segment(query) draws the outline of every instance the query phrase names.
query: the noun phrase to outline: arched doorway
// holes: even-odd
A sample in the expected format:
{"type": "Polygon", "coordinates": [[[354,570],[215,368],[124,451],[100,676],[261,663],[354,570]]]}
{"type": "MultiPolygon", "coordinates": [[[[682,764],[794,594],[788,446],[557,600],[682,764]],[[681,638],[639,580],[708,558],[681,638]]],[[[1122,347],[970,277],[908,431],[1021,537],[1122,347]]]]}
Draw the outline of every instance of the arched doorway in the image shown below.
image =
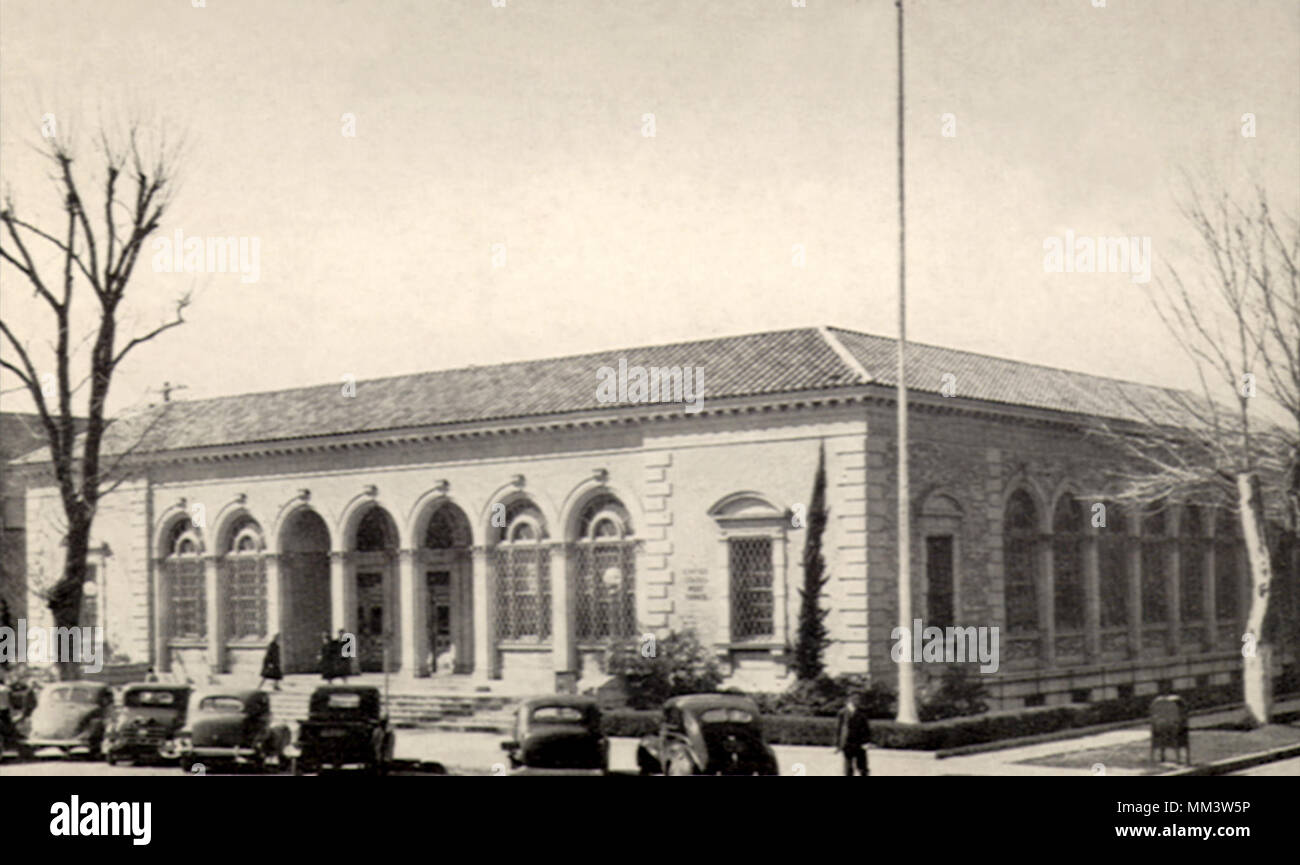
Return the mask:
{"type": "Polygon", "coordinates": [[[304,508],[290,516],[281,531],[279,565],[283,590],[282,619],[288,625],[283,629],[281,640],[282,663],[285,673],[318,672],[322,639],[331,629],[330,558],[330,542],[328,529],[323,519],[312,510],[304,508]]]}
{"type": "Polygon", "coordinates": [[[353,534],[351,560],[355,577],[357,659],[361,672],[395,671],[398,665],[395,612],[397,608],[395,596],[397,584],[393,568],[399,543],[396,524],[382,507],[375,505],[367,510],[358,520],[353,534]]]}
{"type": "Polygon", "coordinates": [[[468,673],[474,670],[471,539],[470,523],[461,509],[449,502],[443,502],[430,515],[422,541],[420,559],[426,584],[427,612],[425,621],[428,633],[427,640],[431,673],[468,673]]]}

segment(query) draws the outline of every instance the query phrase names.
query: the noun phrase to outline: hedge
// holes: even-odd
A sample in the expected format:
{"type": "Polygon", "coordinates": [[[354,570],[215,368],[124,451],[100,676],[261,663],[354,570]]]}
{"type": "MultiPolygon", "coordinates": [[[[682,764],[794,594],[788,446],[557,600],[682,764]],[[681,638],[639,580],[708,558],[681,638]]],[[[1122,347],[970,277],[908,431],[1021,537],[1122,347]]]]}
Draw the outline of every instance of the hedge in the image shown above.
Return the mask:
{"type": "MultiPolygon", "coordinates": [[[[901,725],[891,720],[871,720],[871,741],[879,747],[915,750],[939,750],[1147,717],[1154,695],[1086,704],[1073,704],[991,712],[911,725],[901,725]]],[[[765,736],[770,744],[829,746],[834,744],[837,721],[833,718],[792,715],[763,715],[765,736]]],[[[661,712],[622,709],[605,712],[604,728],[607,735],[638,738],[657,731],[661,712]]],[[[1192,690],[1182,694],[1188,709],[1193,710],[1234,702],[1240,686],[1226,685],[1192,690]]]]}

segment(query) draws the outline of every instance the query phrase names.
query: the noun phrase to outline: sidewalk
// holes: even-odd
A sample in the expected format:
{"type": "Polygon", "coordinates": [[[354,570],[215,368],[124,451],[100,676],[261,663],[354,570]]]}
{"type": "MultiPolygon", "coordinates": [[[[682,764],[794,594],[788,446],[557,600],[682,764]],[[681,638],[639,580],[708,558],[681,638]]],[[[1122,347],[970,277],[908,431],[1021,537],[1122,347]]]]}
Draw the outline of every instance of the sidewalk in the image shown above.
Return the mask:
{"type": "MultiPolygon", "coordinates": [[[[1093,776],[1099,773],[1090,767],[1078,769],[1022,765],[1022,761],[1053,755],[1146,741],[1150,734],[1147,721],[1136,721],[1134,726],[1043,742],[942,758],[931,752],[870,748],[869,763],[872,776],[938,776],[985,775],[1028,776],[1093,776]]],[[[500,744],[506,737],[500,734],[421,730],[398,730],[397,756],[440,761],[455,773],[492,775],[494,766],[504,764],[500,744]]],[[[775,745],[780,775],[839,776],[843,773],[842,757],[828,746],[775,745]]],[[[636,772],[636,739],[619,737],[611,739],[611,771],[636,772]]],[[[1190,719],[1193,729],[1212,727],[1240,717],[1240,708],[1213,711],[1190,719]]],[[[1134,776],[1147,774],[1141,770],[1105,767],[1106,776],[1134,776]]],[[[1300,710],[1300,698],[1280,702],[1274,707],[1278,713],[1300,710]]]]}

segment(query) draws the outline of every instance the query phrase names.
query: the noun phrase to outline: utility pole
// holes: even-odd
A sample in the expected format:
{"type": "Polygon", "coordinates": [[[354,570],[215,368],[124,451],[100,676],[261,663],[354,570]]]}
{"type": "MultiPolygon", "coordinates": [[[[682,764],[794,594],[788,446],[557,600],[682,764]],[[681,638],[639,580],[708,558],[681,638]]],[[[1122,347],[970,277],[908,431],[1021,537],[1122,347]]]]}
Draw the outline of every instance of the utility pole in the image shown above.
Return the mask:
{"type": "MultiPolygon", "coordinates": [[[[903,0],[895,0],[897,11],[897,61],[898,65],[897,124],[899,226],[899,327],[897,365],[897,412],[898,538],[898,625],[904,634],[911,634],[910,495],[909,488],[906,365],[906,305],[905,282],[906,270],[904,152],[904,37],[903,0]]],[[[910,657],[910,640],[908,650],[899,661],[898,680],[898,707],[896,719],[899,723],[917,723],[913,661],[910,657]]]]}

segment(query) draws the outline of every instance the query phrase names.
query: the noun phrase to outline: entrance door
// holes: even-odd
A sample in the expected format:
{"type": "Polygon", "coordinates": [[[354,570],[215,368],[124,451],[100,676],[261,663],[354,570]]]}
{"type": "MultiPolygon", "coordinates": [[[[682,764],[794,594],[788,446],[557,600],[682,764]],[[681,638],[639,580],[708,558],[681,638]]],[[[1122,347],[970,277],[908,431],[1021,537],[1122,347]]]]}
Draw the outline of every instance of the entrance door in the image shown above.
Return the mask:
{"type": "Polygon", "coordinates": [[[384,582],[382,573],[358,572],[357,577],[357,632],[359,664],[362,672],[383,672],[385,634],[384,623],[384,582]]]}
{"type": "MultiPolygon", "coordinates": [[[[431,571],[427,573],[429,605],[428,625],[429,629],[429,641],[435,665],[442,656],[451,649],[453,642],[451,626],[451,584],[449,571],[431,571]]],[[[442,670],[435,668],[434,673],[442,670]]]]}

